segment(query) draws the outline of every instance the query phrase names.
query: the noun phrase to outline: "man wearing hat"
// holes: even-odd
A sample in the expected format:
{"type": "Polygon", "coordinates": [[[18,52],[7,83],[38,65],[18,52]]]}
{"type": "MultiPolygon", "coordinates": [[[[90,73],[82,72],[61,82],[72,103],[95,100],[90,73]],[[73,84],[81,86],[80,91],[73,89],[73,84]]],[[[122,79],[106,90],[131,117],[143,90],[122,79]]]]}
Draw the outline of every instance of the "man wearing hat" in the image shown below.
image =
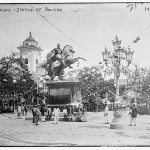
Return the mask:
{"type": "Polygon", "coordinates": [[[35,121],[36,125],[38,125],[40,114],[41,114],[40,109],[40,107],[39,103],[36,107],[35,112],[35,121]]]}
{"type": "Polygon", "coordinates": [[[35,123],[35,119],[36,113],[35,114],[36,109],[36,105],[34,105],[32,109],[33,121],[33,123],[35,123]]]}
{"type": "Polygon", "coordinates": [[[60,111],[59,107],[57,105],[55,109],[54,107],[53,115],[54,113],[54,124],[58,124],[59,117],[60,111]]]}
{"type": "Polygon", "coordinates": [[[49,105],[48,104],[47,113],[47,117],[49,121],[51,120],[52,112],[52,111],[49,105]]]}
{"type": "Polygon", "coordinates": [[[132,121],[133,123],[133,125],[136,126],[136,123],[137,111],[136,103],[133,103],[129,113],[130,115],[130,122],[129,126],[132,126],[132,121]]]}

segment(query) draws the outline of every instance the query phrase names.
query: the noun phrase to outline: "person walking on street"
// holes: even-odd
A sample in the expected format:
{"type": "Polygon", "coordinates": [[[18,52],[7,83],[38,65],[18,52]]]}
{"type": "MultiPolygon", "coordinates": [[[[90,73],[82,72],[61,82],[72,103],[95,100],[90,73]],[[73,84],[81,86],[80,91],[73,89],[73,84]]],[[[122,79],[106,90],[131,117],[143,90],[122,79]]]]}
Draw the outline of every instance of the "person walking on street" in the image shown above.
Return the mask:
{"type": "Polygon", "coordinates": [[[54,114],[54,123],[57,124],[58,124],[58,123],[59,118],[60,110],[57,105],[56,109],[55,107],[53,112],[54,114]]]}
{"type": "Polygon", "coordinates": [[[40,110],[41,114],[41,122],[45,122],[45,106],[43,104],[40,110]]]}
{"type": "Polygon", "coordinates": [[[28,109],[26,105],[24,106],[25,116],[27,116],[28,109]]]}
{"type": "Polygon", "coordinates": [[[67,121],[67,116],[68,116],[66,107],[64,106],[63,110],[64,120],[65,121],[67,121]]]}
{"type": "Polygon", "coordinates": [[[36,107],[35,105],[32,109],[33,121],[33,123],[35,123],[36,111],[35,113],[36,109],[36,107]]]}
{"type": "Polygon", "coordinates": [[[86,109],[84,108],[83,107],[82,112],[81,121],[84,122],[88,121],[87,120],[86,115],[86,109]]]}
{"type": "Polygon", "coordinates": [[[22,116],[23,115],[24,117],[24,111],[25,113],[24,106],[25,105],[21,105],[22,116]]]}
{"type": "Polygon", "coordinates": [[[48,106],[47,111],[47,117],[49,121],[51,120],[52,112],[50,106],[48,106]]]}
{"type": "Polygon", "coordinates": [[[43,107],[45,108],[44,111],[45,111],[44,114],[45,118],[45,122],[46,122],[47,112],[47,108],[48,110],[47,106],[43,107]]]}
{"type": "Polygon", "coordinates": [[[38,124],[41,112],[40,111],[39,105],[38,104],[35,110],[35,121],[36,125],[40,125],[38,124]]]}
{"type": "Polygon", "coordinates": [[[110,123],[108,121],[108,115],[109,109],[107,103],[105,103],[104,115],[105,119],[105,124],[106,124],[110,123]]]}
{"type": "Polygon", "coordinates": [[[73,121],[73,106],[72,106],[68,107],[69,120],[70,122],[73,121]]]}
{"type": "Polygon", "coordinates": [[[21,105],[19,104],[17,109],[17,113],[18,119],[22,119],[21,116],[22,110],[21,109],[21,105]]]}
{"type": "Polygon", "coordinates": [[[130,115],[130,122],[129,126],[132,126],[132,122],[134,126],[136,126],[136,122],[137,114],[137,108],[135,102],[134,105],[133,103],[129,113],[130,115]]]}

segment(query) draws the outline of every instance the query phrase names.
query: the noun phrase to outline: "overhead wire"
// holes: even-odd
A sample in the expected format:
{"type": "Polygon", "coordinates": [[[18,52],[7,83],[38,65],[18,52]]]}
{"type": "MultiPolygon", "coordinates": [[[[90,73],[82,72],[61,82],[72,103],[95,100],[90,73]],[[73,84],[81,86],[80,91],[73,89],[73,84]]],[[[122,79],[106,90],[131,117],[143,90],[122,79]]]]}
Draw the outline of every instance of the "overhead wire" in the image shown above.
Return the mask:
{"type": "MultiPolygon", "coordinates": [[[[82,45],[72,38],[70,36],[60,29],[55,25],[51,22],[44,16],[40,13],[34,9],[34,7],[30,5],[31,8],[42,17],[45,21],[59,32],[69,39],[70,40],[76,44],[84,49],[89,51],[96,55],[98,54],[96,53],[95,52],[88,49],[82,45]]],[[[132,41],[129,45],[133,44],[134,42],[134,44],[138,42],[140,39],[141,41],[141,36],[150,28],[150,24],[147,26],[146,26],[144,30],[132,41]]],[[[0,26],[3,25],[14,23],[16,23],[29,20],[37,19],[39,19],[35,17],[33,18],[29,18],[20,20],[12,21],[4,23],[0,23],[0,26]]],[[[78,10],[69,11],[65,12],[61,12],[65,14],[66,13],[78,12],[78,11],[82,9],[78,9],[78,10]]]]}
{"type": "Polygon", "coordinates": [[[93,53],[91,54],[96,54],[94,55],[98,56],[98,54],[88,49],[76,41],[63,31],[56,26],[45,17],[39,12],[35,10],[33,6],[31,4],[30,7],[45,20],[48,24],[54,28],[63,35],[71,41],[73,42],[84,49],[84,50],[88,50],[88,51],[93,53]]]}
{"type": "MultiPolygon", "coordinates": [[[[88,49],[82,45],[72,38],[67,34],[56,26],[45,17],[39,12],[34,9],[34,7],[30,5],[30,7],[34,10],[35,10],[35,12],[41,16],[47,23],[48,21],[48,24],[54,28],[63,35],[71,41],[73,42],[82,48],[87,51],[92,52],[92,54],[96,54],[94,55],[98,56],[100,55],[88,49]]],[[[138,42],[141,38],[141,37],[144,33],[150,26],[150,23],[136,38],[132,41],[132,45],[134,42],[134,44],[138,42]]],[[[130,43],[129,45],[131,45],[130,43]]]]}

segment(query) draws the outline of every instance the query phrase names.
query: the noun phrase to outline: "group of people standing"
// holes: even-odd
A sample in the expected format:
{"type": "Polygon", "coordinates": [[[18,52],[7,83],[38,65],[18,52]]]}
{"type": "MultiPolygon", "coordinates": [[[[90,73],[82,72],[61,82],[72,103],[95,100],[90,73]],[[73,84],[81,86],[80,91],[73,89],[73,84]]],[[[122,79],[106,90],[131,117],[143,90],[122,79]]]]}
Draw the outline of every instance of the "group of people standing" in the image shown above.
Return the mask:
{"type": "Polygon", "coordinates": [[[77,108],[77,112],[74,114],[72,106],[69,107],[65,106],[64,106],[60,108],[57,106],[55,106],[55,108],[48,105],[49,106],[43,105],[35,105],[32,110],[33,119],[33,123],[36,123],[38,125],[39,120],[40,118],[41,122],[43,122],[50,121],[53,115],[54,119],[54,124],[58,124],[58,122],[60,118],[60,117],[64,117],[62,119],[65,121],[86,121],[85,110],[80,107],[77,108]],[[60,110],[61,108],[61,112],[60,110]]]}
{"type": "Polygon", "coordinates": [[[17,113],[18,119],[22,119],[22,116],[27,116],[28,109],[27,105],[23,105],[19,104],[17,107],[17,113]]]}
{"type": "MultiPolygon", "coordinates": [[[[129,113],[130,119],[129,126],[132,126],[133,123],[133,126],[136,126],[136,120],[138,112],[136,103],[134,103],[130,106],[129,110],[128,115],[129,113]]],[[[105,124],[109,124],[108,118],[109,112],[109,108],[107,103],[105,101],[104,110],[104,119],[105,117],[104,121],[105,119],[105,124]]],[[[118,110],[117,108],[116,110],[118,110]]]]}
{"type": "MultiPolygon", "coordinates": [[[[58,124],[59,117],[60,113],[60,110],[58,106],[57,106],[52,110],[50,106],[47,106],[47,107],[44,105],[43,104],[40,108],[40,105],[35,105],[32,110],[33,119],[33,123],[37,123],[35,124],[38,125],[39,119],[40,118],[41,118],[41,122],[43,122],[50,121],[52,117],[53,114],[54,116],[54,123],[57,124],[58,124]]],[[[66,119],[66,113],[64,113],[64,119],[66,119]]]]}
{"type": "MultiPolygon", "coordinates": [[[[59,107],[57,106],[52,110],[53,109],[49,106],[46,107],[46,105],[35,105],[34,107],[33,105],[32,111],[33,119],[33,123],[36,123],[37,126],[40,118],[41,118],[41,122],[50,121],[52,117],[53,114],[54,116],[54,123],[57,124],[58,124],[59,119],[60,111],[59,107]]],[[[130,119],[129,126],[132,126],[132,123],[135,127],[136,126],[136,122],[137,114],[138,114],[137,107],[135,103],[134,103],[130,106],[129,111],[130,119]]],[[[22,119],[22,116],[27,116],[28,110],[28,109],[27,105],[23,105],[19,104],[17,107],[17,115],[18,119],[22,119]]],[[[109,118],[108,120],[109,112],[109,108],[107,102],[105,102],[104,107],[104,122],[105,124],[109,124],[109,118]]],[[[64,121],[67,121],[69,116],[71,116],[67,114],[71,114],[71,110],[70,113],[68,111],[64,105],[63,110],[64,121]]],[[[80,108],[78,112],[79,116],[80,116],[81,113],[80,108]]],[[[117,108],[116,110],[118,110],[117,108]]]]}

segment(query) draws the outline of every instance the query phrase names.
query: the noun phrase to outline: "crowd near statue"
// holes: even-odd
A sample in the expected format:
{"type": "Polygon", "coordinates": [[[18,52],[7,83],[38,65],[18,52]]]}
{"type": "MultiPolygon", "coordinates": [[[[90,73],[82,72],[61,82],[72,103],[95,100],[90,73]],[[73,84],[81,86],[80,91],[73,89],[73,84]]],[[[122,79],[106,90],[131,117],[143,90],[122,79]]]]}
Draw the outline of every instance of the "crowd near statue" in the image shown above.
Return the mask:
{"type": "Polygon", "coordinates": [[[71,68],[73,67],[71,65],[75,63],[76,62],[78,62],[79,65],[79,59],[81,59],[85,61],[85,59],[80,57],[74,58],[74,54],[75,52],[72,47],[73,46],[67,45],[63,47],[65,48],[61,49],[60,46],[60,44],[57,44],[57,47],[55,48],[47,54],[47,61],[44,65],[44,66],[47,70],[48,71],[48,75],[50,76],[52,80],[57,76],[60,78],[62,77],[64,73],[64,69],[68,67],[71,68]]]}

